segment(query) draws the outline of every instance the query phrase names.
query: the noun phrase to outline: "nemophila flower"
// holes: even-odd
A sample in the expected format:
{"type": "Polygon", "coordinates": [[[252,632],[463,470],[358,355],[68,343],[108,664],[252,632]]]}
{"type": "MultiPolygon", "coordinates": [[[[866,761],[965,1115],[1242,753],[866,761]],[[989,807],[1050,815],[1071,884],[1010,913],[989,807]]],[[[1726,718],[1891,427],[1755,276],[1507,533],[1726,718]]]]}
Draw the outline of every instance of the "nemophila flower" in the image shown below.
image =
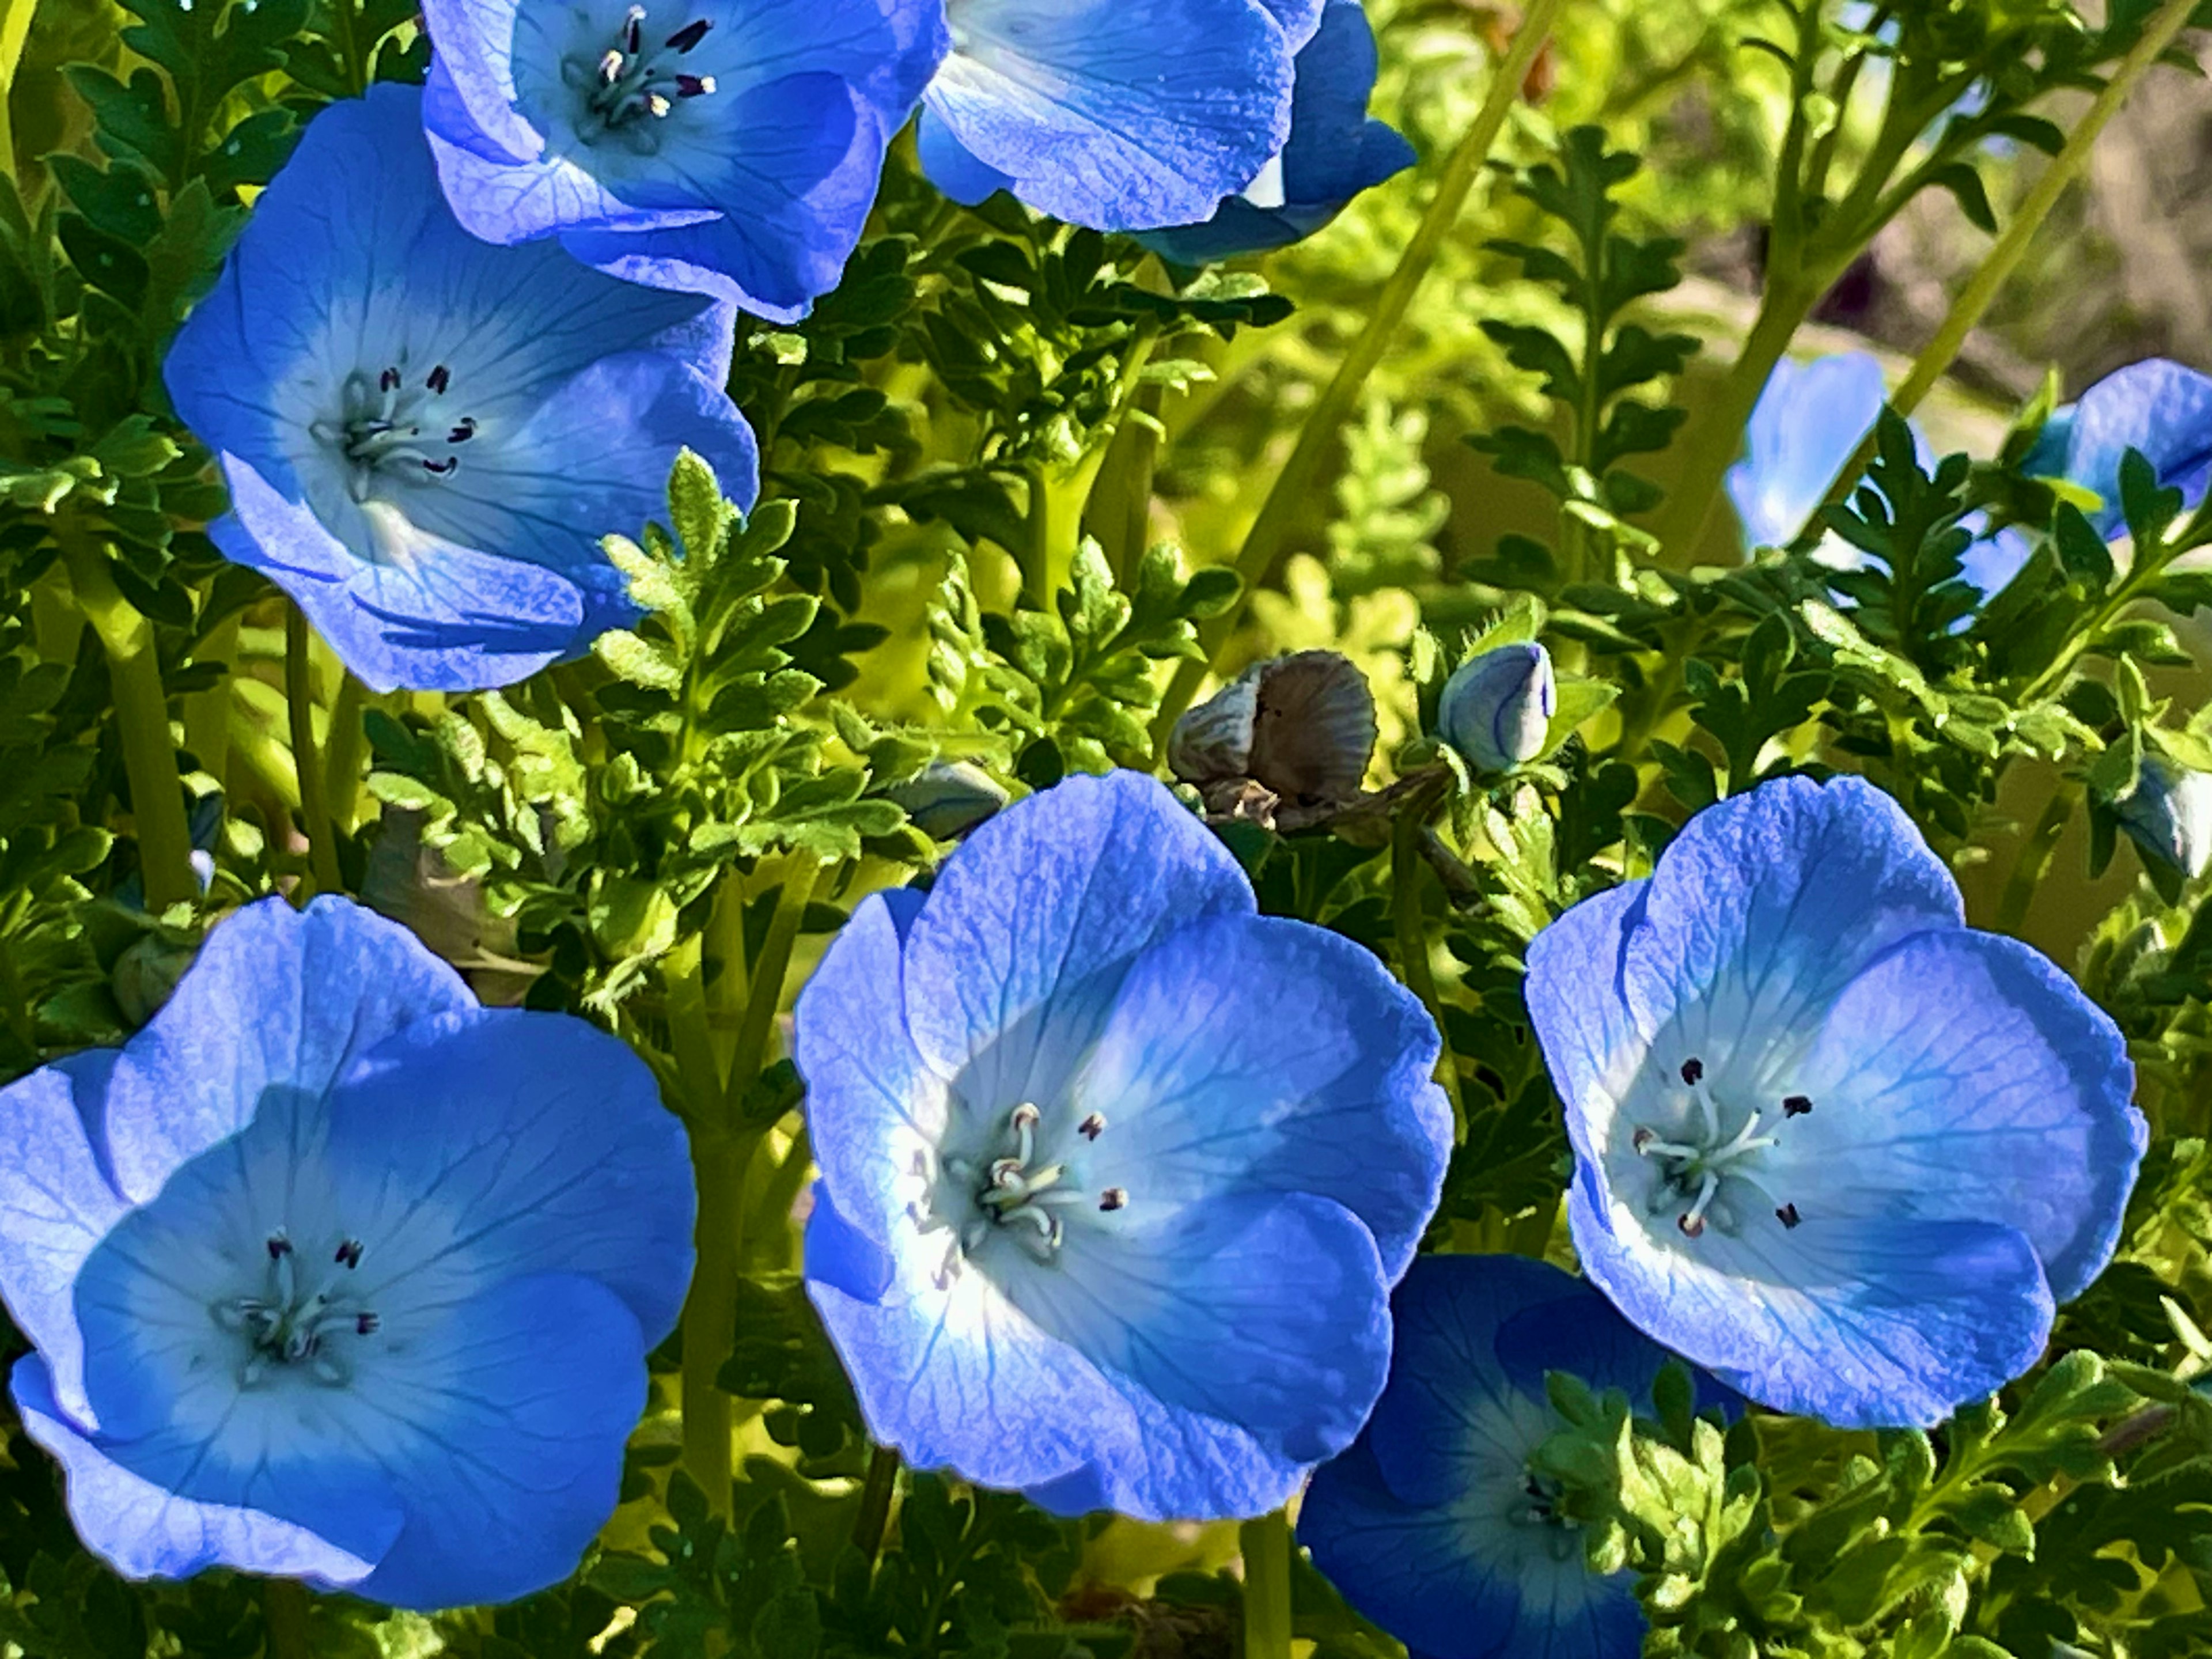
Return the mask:
{"type": "Polygon", "coordinates": [[[64,1466],[70,1513],[85,1544],[129,1577],[179,1577],[219,1564],[422,1608],[511,1600],[565,1577],[615,1506],[626,1439],[646,1399],[645,1352],[672,1328],[690,1272],[693,1206],[684,1138],[643,1064],[618,1041],[570,1017],[482,1009],[455,974],[401,928],[345,900],[324,897],[300,914],[278,899],[248,907],[216,927],[164,1009],[123,1048],[81,1053],[0,1090],[0,1296],[34,1351],[15,1363],[12,1389],[27,1433],[64,1466]]]}
{"type": "Polygon", "coordinates": [[[645,290],[582,267],[551,243],[503,249],[470,236],[446,208],[421,128],[419,92],[386,84],[319,112],[256,207],[216,287],[182,326],[164,368],[177,410],[217,458],[233,507],[209,532],[228,557],[261,570],[291,594],[350,669],[373,689],[460,690],[508,684],[581,648],[598,633],[634,617],[624,578],[600,551],[599,538],[665,514],[666,477],[682,447],[707,458],[731,494],[750,502],[757,470],[753,436],[722,389],[731,349],[732,312],[705,295],[645,290]]]}
{"type": "MultiPolygon", "coordinates": [[[[1647,1413],[1657,1373],[1672,1356],[1635,1330],[1589,1284],[1540,1261],[1514,1255],[1428,1255],[1417,1259],[1392,1298],[1396,1340],[1388,1383],[1367,1425],[1350,1450],[1316,1471],[1300,1510],[1297,1532],[1318,1566],[1358,1610],[1406,1644],[1416,1659],[1636,1659],[1648,1624],[1626,1572],[1603,1577],[1589,1570],[1581,1528],[1556,1507],[1560,1492],[1531,1465],[1535,1451],[1567,1425],[1547,1399],[1547,1372],[1569,1372],[1599,1391],[1617,1388],[1647,1413]]],[[[1705,1403],[1723,1404],[1724,1394],[1705,1382],[1705,1403]]]]}
{"type": "Polygon", "coordinates": [[[1327,0],[1318,30],[1297,57],[1290,137],[1285,145],[1249,183],[1222,200],[1205,222],[1140,234],[1138,240],[1170,262],[1194,266],[1287,246],[1314,234],[1332,221],[1354,197],[1413,165],[1416,155],[1401,133],[1366,113],[1377,70],[1376,42],[1360,0],[1327,0]]]}
{"type": "Polygon", "coordinates": [[[441,178],[456,216],[475,234],[503,244],[559,234],[576,257],[632,280],[687,289],[705,285],[775,320],[791,321],[838,281],[875,197],[887,144],[908,118],[948,44],[942,0],[425,0],[424,14],[435,48],[422,110],[441,178]]]}
{"type": "Polygon", "coordinates": [[[2138,450],[2151,465],[2160,486],[2181,490],[2186,509],[2202,502],[2212,481],[2212,378],[2168,359],[2154,358],[2125,366],[2090,386],[2075,404],[2063,407],[2047,422],[2021,469],[2031,476],[2059,477],[2096,493],[2103,504],[2089,516],[2100,533],[2110,538],[2125,530],[2119,490],[2120,465],[2127,449],[2138,450]]]}
{"type": "Polygon", "coordinates": [[[1651,874],[1574,906],[1531,943],[1526,1000],[1565,1113],[1576,1161],[1568,1216],[1584,1271],[1639,1328],[1761,1403],[1850,1426],[1931,1425],[2023,1372],[2043,1352],[2055,1306],[2087,1287],[2111,1255],[2147,1137],[2121,1033],[2051,962],[2017,940],[1965,927],[1957,884],[1896,805],[1863,781],[1771,781],[1695,816],[1651,874]]]}
{"type": "Polygon", "coordinates": [[[1449,1111],[1431,1076],[1440,1043],[1426,1012],[1362,947],[1310,925],[1256,915],[1251,886],[1228,852],[1152,778],[1071,778],[982,823],[945,865],[930,892],[878,894],[859,906],[798,1001],[795,1044],[821,1181],[805,1239],[808,1286],[854,1382],[872,1437],[921,1467],[947,1466],[981,1485],[1018,1489],[1062,1514],[1109,1508],[1144,1517],[1254,1516],[1282,1503],[1310,1465],[1349,1444],[1382,1387],[1390,1347],[1388,1297],[1434,1206],[1452,1134],[1449,1111]]]}
{"type": "Polygon", "coordinates": [[[2191,879],[2203,875],[2212,864],[2212,775],[2185,768],[2163,756],[2146,757],[2133,791],[2117,805],[2118,822],[2148,858],[2154,859],[2191,879]]]}
{"type": "Polygon", "coordinates": [[[1323,0],[945,0],[953,46],[926,93],[919,129],[920,155],[928,178],[952,199],[973,204],[1003,189],[1033,208],[1069,222],[1111,231],[1198,224],[1227,196],[1253,185],[1290,138],[1295,56],[1319,27],[1323,0]]]}
{"type": "Polygon", "coordinates": [[[1541,757],[1557,703],[1556,677],[1548,653],[1540,643],[1520,641],[1502,645],[1474,657],[1453,672],[1440,694],[1437,710],[1438,734],[1479,771],[1501,772],[1541,757]]]}

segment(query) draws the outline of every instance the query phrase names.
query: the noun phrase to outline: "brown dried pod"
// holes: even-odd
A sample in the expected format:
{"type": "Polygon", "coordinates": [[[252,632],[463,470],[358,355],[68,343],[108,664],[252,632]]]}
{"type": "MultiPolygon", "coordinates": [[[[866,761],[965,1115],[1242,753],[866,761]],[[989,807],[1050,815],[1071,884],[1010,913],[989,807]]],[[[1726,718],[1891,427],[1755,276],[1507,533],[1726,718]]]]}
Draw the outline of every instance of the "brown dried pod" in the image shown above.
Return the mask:
{"type": "Polygon", "coordinates": [[[1171,733],[1168,758],[1175,775],[1199,789],[1211,817],[1252,821],[1287,831],[1322,821],[1361,797],[1361,786],[1378,733],[1373,696],[1358,668],[1340,653],[1316,649],[1257,663],[1206,702],[1185,713],[1171,733]]]}

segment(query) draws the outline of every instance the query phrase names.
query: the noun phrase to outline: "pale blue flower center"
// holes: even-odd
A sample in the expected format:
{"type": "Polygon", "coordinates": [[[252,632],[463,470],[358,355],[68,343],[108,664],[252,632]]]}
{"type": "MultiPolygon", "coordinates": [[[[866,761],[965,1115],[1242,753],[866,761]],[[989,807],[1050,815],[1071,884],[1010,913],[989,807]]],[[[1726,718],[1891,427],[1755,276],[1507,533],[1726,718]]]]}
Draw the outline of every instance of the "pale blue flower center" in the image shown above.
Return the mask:
{"type": "Polygon", "coordinates": [[[1533,1468],[1534,1455],[1548,1437],[1567,1425],[1548,1402],[1509,1389],[1471,1405],[1467,1443],[1474,1460],[1465,1496],[1456,1505],[1472,1534],[1473,1553],[1508,1565],[1516,1578],[1540,1567],[1584,1570],[1586,1547],[1580,1522],[1559,1512],[1560,1487],[1533,1468]]]}
{"type": "MultiPolygon", "coordinates": [[[[1091,1194],[1074,1165],[1081,1162],[1079,1148],[1054,1153],[1047,1145],[1067,1139],[1067,1126],[1048,1124],[1038,1105],[1024,1101],[1010,1111],[1000,1127],[977,1146],[942,1152],[933,1172],[922,1157],[915,1171],[924,1178],[926,1197],[909,1206],[909,1216],[923,1233],[951,1231],[945,1262],[935,1277],[943,1289],[969,1258],[986,1250],[998,1237],[1010,1238],[1038,1263],[1054,1263],[1068,1241],[1070,1212],[1094,1210],[1112,1214],[1130,1203],[1127,1188],[1113,1185],[1091,1194]]],[[[1092,1110],[1073,1126],[1073,1135],[1087,1148],[1107,1129],[1104,1114],[1092,1110]]]]}
{"type": "Polygon", "coordinates": [[[660,145],[658,126],[686,100],[713,94],[718,89],[714,76],[690,72],[681,66],[712,27],[707,19],[693,19],[662,39],[648,28],[646,7],[631,4],[609,44],[594,58],[572,54],[561,61],[562,80],[580,97],[574,130],[586,145],[614,136],[638,154],[653,154],[660,145]]]}
{"type": "Polygon", "coordinates": [[[356,368],[343,380],[340,410],[310,424],[310,435],[343,461],[349,495],[356,503],[371,501],[379,478],[414,480],[449,478],[460,468],[460,449],[477,437],[479,425],[473,416],[450,410],[446,402],[452,394],[452,371],[440,363],[418,385],[409,382],[398,367],[388,366],[374,375],[356,368]]]}
{"type": "Polygon", "coordinates": [[[365,1250],[359,1240],[340,1237],[327,1268],[311,1273],[285,1230],[278,1228],[268,1236],[266,1282],[257,1290],[217,1300],[210,1310],[217,1327],[240,1338],[237,1376],[240,1388],[252,1388],[270,1375],[272,1367],[289,1368],[329,1385],[343,1387],[353,1379],[344,1346],[349,1338],[370,1336],[380,1329],[380,1317],[354,1294],[352,1282],[365,1250]]]}
{"type": "Polygon", "coordinates": [[[1630,1146],[1654,1171],[1644,1201],[1648,1214],[1674,1211],[1679,1231],[1690,1239],[1700,1237],[1710,1225],[1734,1237],[1758,1209],[1768,1210],[1785,1229],[1796,1227],[1802,1218],[1795,1202],[1773,1191],[1770,1152],[1780,1146],[1787,1122],[1814,1109],[1808,1097],[1790,1094],[1770,1106],[1752,1105],[1738,1112],[1718,1097],[1701,1060],[1692,1056],[1680,1066],[1682,1092],[1671,1091],[1669,1121],[1659,1126],[1639,1122],[1631,1135],[1630,1146]]]}

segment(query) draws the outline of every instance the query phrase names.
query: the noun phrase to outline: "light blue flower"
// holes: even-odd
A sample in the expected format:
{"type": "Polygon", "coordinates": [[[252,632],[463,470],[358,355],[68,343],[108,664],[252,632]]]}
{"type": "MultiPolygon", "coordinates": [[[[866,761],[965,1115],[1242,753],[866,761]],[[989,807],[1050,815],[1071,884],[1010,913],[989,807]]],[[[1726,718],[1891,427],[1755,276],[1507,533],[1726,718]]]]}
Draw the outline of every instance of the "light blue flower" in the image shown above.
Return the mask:
{"type": "Polygon", "coordinates": [[[1479,771],[1502,772],[1538,758],[1544,752],[1551,720],[1557,708],[1556,676],[1548,653],[1540,644],[1521,641],[1487,650],[1463,663],[1447,680],[1438,700],[1438,734],[1479,771]]]}
{"type": "Polygon", "coordinates": [[[216,1565],[306,1581],[421,1609],[513,1599],[566,1577],[615,1506],[626,1439],[646,1400],[645,1353],[672,1329],[691,1271],[693,1202],[684,1137],[643,1064],[623,1043],[572,1017],[482,1009],[457,975],[401,928],[341,898],[319,898],[302,914],[272,898],[221,922],[162,1011],[122,1049],[82,1052],[0,1091],[0,1296],[35,1351],[16,1362],[12,1388],[28,1435],[64,1465],[71,1516],[86,1545],[129,1577],[179,1577],[216,1565]]]}
{"type": "Polygon", "coordinates": [[[1010,798],[1007,790],[978,766],[966,761],[932,762],[913,780],[886,791],[888,798],[908,813],[910,822],[925,835],[938,841],[956,839],[1006,806],[1010,798]]]}
{"type": "Polygon", "coordinates": [[[2133,791],[2117,805],[2118,823],[2148,858],[2160,861],[2189,879],[2201,877],[2212,864],[2212,775],[2182,767],[2162,755],[2146,757],[2133,791]]]}
{"type": "Polygon", "coordinates": [[[1319,27],[1322,0],[946,0],[953,46],[926,93],[918,135],[925,172],[948,197],[972,205],[1004,189],[1030,207],[1072,223],[1119,232],[1199,223],[1226,197],[1253,184],[1290,137],[1295,55],[1319,27]]]}
{"type": "Polygon", "coordinates": [[[1789,777],[1705,810],[1683,829],[1652,873],[1573,907],[1531,943],[1526,999],[1566,1116],[1576,1161],[1568,1217],[1584,1272],[1640,1328],[1760,1403],[1849,1426],[1932,1425],[2025,1371],[2044,1351],[2057,1304],[2081,1293],[2110,1258],[2147,1137],[2121,1033],[2053,964],[2020,941],[1965,927],[1957,884],[1893,801],[1862,781],[1789,777]]]}
{"type": "Polygon", "coordinates": [[[773,320],[791,321],[837,282],[875,198],[887,144],[908,118],[948,45],[942,0],[424,0],[424,15],[436,47],[422,110],[446,194],[460,222],[475,234],[505,245],[558,234],[576,256],[623,277],[688,290],[707,287],[773,320]]]}
{"type": "Polygon", "coordinates": [[[2076,402],[2055,412],[2021,467],[2030,476],[2058,477],[2097,494],[2103,505],[2090,515],[2091,524],[2108,539],[2126,529],[2119,494],[2119,465],[2127,449],[2136,449],[2151,464],[2160,486],[2182,491],[2185,510],[2201,503],[2212,480],[2212,378],[2168,359],[2153,358],[2126,366],[2092,385],[2076,402]]]}
{"type": "Polygon", "coordinates": [[[1451,1139],[1450,1114],[1431,1075],[1440,1042],[1429,1016],[1365,949],[1319,927],[1255,915],[1253,891],[1235,859],[1152,777],[1072,778],[989,819],[948,860],[927,897],[909,890],[872,896],[857,908],[797,1004],[796,1048],[821,1181],[805,1239],[808,1287],[854,1382],[871,1436],[919,1467],[949,1467],[981,1485],[1018,1489],[1062,1514],[1109,1508],[1143,1517],[1254,1516],[1283,1503],[1310,1465],[1349,1444],[1382,1385],[1389,1350],[1389,1295],[1432,1212],[1451,1139]]]}
{"type": "MultiPolygon", "coordinates": [[[[1580,1528],[1553,1507],[1558,1494],[1530,1465],[1535,1450],[1567,1425],[1547,1399],[1547,1372],[1571,1373],[1596,1390],[1622,1389],[1636,1409],[1650,1411],[1652,1385],[1670,1355],[1639,1334],[1590,1285],[1546,1263],[1517,1255],[1448,1255],[1418,1258],[1392,1298],[1395,1341],[1389,1382],[1368,1425],[1350,1450],[1316,1471],[1298,1516],[1298,1537],[1348,1602],[1425,1659],[1636,1659],[1648,1624],[1626,1574],[1593,1574],[1580,1528]]],[[[1724,1393],[1704,1382],[1705,1404],[1728,1404],[1724,1393]]]]}
{"type": "Polygon", "coordinates": [[[413,88],[384,84],[319,113],[256,207],[214,290],[192,312],[167,356],[164,378],[178,411],[217,458],[233,507],[209,532],[228,557],[261,570],[291,594],[350,669],[373,689],[462,690],[507,684],[582,648],[600,631],[635,617],[625,580],[599,550],[599,538],[665,514],[666,478],[681,447],[701,453],[741,503],[750,501],[757,467],[753,437],[724,390],[733,313],[705,295],[648,291],[582,267],[551,242],[505,249],[471,238],[453,219],[439,191],[413,88]]]}
{"type": "Polygon", "coordinates": [[[1291,122],[1289,142],[1252,182],[1224,199],[1205,222],[1141,234],[1136,239],[1172,263],[1194,266],[1287,246],[1314,234],[1332,221],[1354,197],[1414,164],[1413,147],[1394,129],[1366,113],[1378,67],[1373,33],[1360,0],[1327,0],[1318,32],[1296,57],[1291,122]]]}

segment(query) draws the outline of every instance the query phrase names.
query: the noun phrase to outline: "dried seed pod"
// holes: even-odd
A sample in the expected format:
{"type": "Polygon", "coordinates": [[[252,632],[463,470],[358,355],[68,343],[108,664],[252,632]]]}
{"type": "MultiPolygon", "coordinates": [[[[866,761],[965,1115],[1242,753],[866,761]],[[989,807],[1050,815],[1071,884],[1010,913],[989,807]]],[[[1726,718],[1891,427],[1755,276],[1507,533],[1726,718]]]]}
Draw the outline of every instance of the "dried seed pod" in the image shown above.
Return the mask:
{"type": "Polygon", "coordinates": [[[1373,697],[1364,677],[1348,658],[1318,649],[1257,663],[1211,700],[1188,712],[1176,724],[1169,746],[1169,764],[1178,778],[1198,787],[1212,817],[1249,820],[1286,830],[1311,824],[1360,798],[1361,785],[1378,732],[1373,697]]]}

